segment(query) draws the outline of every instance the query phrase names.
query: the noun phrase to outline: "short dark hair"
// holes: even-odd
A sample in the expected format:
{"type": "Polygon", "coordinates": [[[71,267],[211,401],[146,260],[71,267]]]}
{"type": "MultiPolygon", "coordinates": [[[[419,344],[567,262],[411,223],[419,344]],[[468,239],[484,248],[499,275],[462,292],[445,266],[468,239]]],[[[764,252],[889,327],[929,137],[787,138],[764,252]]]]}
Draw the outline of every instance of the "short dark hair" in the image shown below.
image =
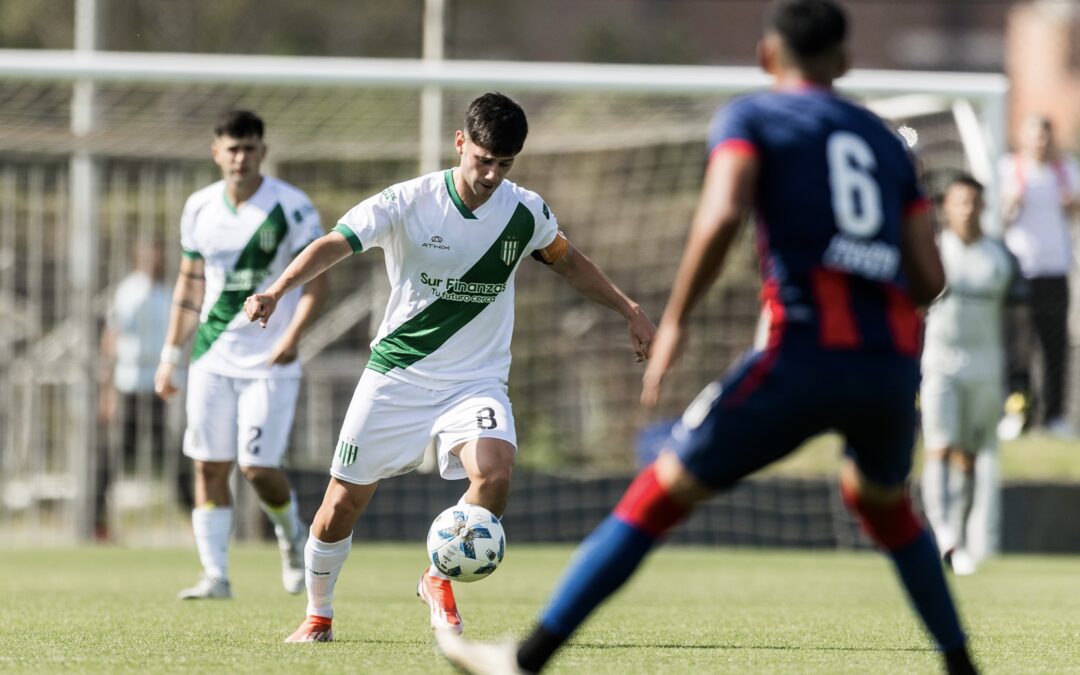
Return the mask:
{"type": "Polygon", "coordinates": [[[464,127],[465,133],[472,142],[488,151],[497,157],[509,157],[517,155],[523,148],[528,132],[528,125],[525,113],[521,106],[509,97],[497,92],[489,92],[473,100],[470,104],[466,113],[464,127]]]}
{"type": "Polygon", "coordinates": [[[221,115],[214,129],[214,137],[229,136],[235,138],[245,138],[251,136],[255,136],[262,139],[264,135],[264,122],[259,116],[249,110],[230,110],[221,115]]]}
{"type": "Polygon", "coordinates": [[[954,186],[961,186],[968,187],[974,190],[981,196],[985,189],[982,183],[980,182],[970,174],[964,172],[953,175],[946,186],[946,192],[954,186]]]}
{"type": "Polygon", "coordinates": [[[841,6],[832,0],[776,0],[766,19],[766,31],[774,31],[780,35],[786,45],[798,60],[812,59],[842,45],[847,35],[847,17],[841,6]]]}

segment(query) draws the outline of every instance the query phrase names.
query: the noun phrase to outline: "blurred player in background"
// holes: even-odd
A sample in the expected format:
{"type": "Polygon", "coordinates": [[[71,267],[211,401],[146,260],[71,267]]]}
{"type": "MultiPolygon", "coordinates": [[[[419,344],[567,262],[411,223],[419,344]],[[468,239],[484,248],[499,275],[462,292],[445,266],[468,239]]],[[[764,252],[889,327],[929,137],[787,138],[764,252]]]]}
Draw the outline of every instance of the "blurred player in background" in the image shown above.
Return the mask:
{"type": "Polygon", "coordinates": [[[890,556],[914,606],[954,673],[973,670],[934,540],[915,515],[906,489],[914,438],[920,323],[917,309],[940,293],[945,281],[924,199],[906,145],[871,112],[836,95],[831,83],[847,69],[845,13],[832,0],[785,0],[772,7],[759,49],[761,64],[775,78],[774,90],[740,98],[719,112],[710,133],[708,166],[698,208],[644,379],[642,402],[652,407],[687,338],[689,316],[719,273],[726,255],[747,217],[755,211],[765,307],[769,320],[767,343],[705,389],[687,409],[657,461],[639,474],[609,517],[583,543],[536,627],[521,644],[474,644],[446,631],[436,637],[451,662],[471,672],[539,672],[590,613],[628,579],[656,543],[700,502],[791,452],[811,436],[834,429],[846,438],[846,457],[841,474],[841,495],[869,534],[890,556]]]}
{"type": "Polygon", "coordinates": [[[1031,420],[1029,415],[1033,410],[1051,434],[1070,438],[1075,432],[1065,416],[1065,395],[1069,350],[1068,320],[1069,296],[1068,276],[1073,265],[1070,227],[1080,208],[1080,165],[1057,148],[1050,119],[1033,114],[1024,119],[1019,134],[1019,152],[1002,157],[998,167],[1006,227],[1005,243],[1018,260],[1021,272],[1029,287],[1028,307],[1012,313],[1008,383],[1012,392],[1007,407],[1008,414],[1000,429],[1003,439],[1014,439],[1031,420]],[[1037,395],[1031,396],[1030,372],[1035,350],[1030,349],[1033,339],[1038,341],[1042,368],[1042,386],[1037,395]]]}
{"type": "Polygon", "coordinates": [[[154,378],[159,351],[164,342],[170,311],[170,294],[165,282],[164,243],[160,238],[138,237],[132,244],[134,269],[118,283],[112,295],[100,341],[99,421],[106,427],[98,439],[102,450],[99,454],[95,487],[95,537],[100,540],[110,539],[107,507],[107,493],[117,470],[149,463],[161,466],[161,458],[166,446],[166,424],[165,403],[154,393],[154,378]]]}
{"type": "Polygon", "coordinates": [[[964,174],[952,180],[946,190],[943,205],[945,228],[940,237],[940,248],[947,280],[947,291],[934,302],[928,312],[922,359],[923,379],[920,392],[925,458],[921,481],[923,505],[946,563],[959,575],[975,572],[975,561],[965,545],[967,524],[973,501],[976,453],[997,448],[997,426],[1001,413],[1004,379],[1003,308],[1014,270],[1014,261],[1002,243],[984,236],[980,223],[983,206],[983,186],[973,178],[964,174]]]}
{"type": "Polygon", "coordinates": [[[299,521],[295,496],[281,467],[298,396],[301,373],[297,352],[300,336],[312,320],[329,287],[324,277],[281,297],[281,319],[265,332],[247,321],[243,311],[244,298],[269,284],[302,249],[323,234],[317,212],[305,194],[291,185],[259,173],[267,151],[262,120],[250,111],[226,112],[215,129],[211,153],[224,179],[193,194],[186,202],[181,221],[182,256],[167,336],[155,378],[155,389],[166,401],[178,391],[172,380],[186,342],[194,333],[195,341],[188,378],[187,417],[183,452],[195,462],[195,498],[191,521],[204,573],[194,587],[179,592],[180,599],[231,598],[227,551],[234,518],[228,480],[235,462],[256,491],[263,509],[273,523],[282,556],[282,583],[290,594],[303,591],[303,548],[307,533],[299,521]]]}
{"type": "MultiPolygon", "coordinates": [[[[287,642],[330,641],[334,584],[350,551],[354,524],[366,508],[380,480],[412,471],[421,463],[428,441],[435,439],[441,476],[448,479],[470,479],[462,503],[481,505],[499,517],[506,507],[517,442],[507,385],[514,312],[514,273],[526,255],[546,264],[585,297],[618,311],[628,321],[632,346],[639,360],[645,359],[655,328],[642,311],[560,233],[556,218],[540,196],[505,179],[525,141],[528,129],[525,113],[516,102],[498,93],[488,93],[471,102],[463,129],[454,134],[459,166],[389,187],[348,211],[334,230],[309,247],[267,290],[248,299],[248,317],[270,327],[279,298],[352,254],[376,247],[383,247],[392,290],[384,318],[371,347],[372,354],[355,391],[341,431],[324,500],[314,520],[306,549],[308,616],[287,642]]],[[[449,579],[433,565],[422,574],[416,592],[430,607],[432,628],[460,632],[462,624],[449,579]]]]}

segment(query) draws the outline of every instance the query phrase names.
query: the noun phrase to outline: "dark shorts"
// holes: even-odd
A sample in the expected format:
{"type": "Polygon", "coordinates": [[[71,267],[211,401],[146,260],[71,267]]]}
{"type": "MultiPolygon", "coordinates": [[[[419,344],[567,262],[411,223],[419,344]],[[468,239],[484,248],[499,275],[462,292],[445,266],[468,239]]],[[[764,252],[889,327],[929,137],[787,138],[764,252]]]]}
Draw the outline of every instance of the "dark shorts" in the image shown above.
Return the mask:
{"type": "Polygon", "coordinates": [[[673,429],[669,445],[698,479],[719,490],[792,452],[806,440],[825,431],[835,431],[845,438],[846,452],[870,481],[886,487],[902,484],[910,471],[916,428],[915,400],[920,378],[918,363],[913,359],[883,352],[837,351],[824,350],[810,341],[786,340],[773,349],[747,355],[719,380],[708,385],[688,408],[673,429]]]}

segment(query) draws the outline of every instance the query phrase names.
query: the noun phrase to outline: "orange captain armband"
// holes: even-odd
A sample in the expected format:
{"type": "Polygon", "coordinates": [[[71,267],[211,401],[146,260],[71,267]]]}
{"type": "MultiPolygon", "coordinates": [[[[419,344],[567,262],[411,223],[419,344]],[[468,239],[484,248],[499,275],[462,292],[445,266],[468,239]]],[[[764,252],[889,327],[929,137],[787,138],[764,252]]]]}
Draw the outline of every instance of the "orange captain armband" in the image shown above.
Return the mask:
{"type": "Polygon", "coordinates": [[[535,250],[531,254],[533,258],[547,265],[551,265],[565,256],[569,249],[569,242],[560,229],[557,233],[554,240],[547,246],[542,249],[535,250]]]}

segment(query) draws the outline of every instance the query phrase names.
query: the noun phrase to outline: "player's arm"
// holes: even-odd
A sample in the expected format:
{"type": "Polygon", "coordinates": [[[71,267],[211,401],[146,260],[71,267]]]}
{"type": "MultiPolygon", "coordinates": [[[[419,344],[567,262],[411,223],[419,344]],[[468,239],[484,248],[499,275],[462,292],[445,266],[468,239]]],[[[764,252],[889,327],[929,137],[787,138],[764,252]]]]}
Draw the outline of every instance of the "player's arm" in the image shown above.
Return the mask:
{"type": "MultiPolygon", "coordinates": [[[[254,294],[246,298],[244,308],[250,321],[259,320],[260,324],[265,327],[280,298],[294,288],[308,285],[328,269],[353,253],[352,247],[344,235],[333,230],[310,244],[289,264],[279,277],[262,293],[254,294]]],[[[306,321],[310,320],[310,312],[306,321]]]]}
{"type": "Polygon", "coordinates": [[[100,422],[109,422],[115,417],[117,401],[116,391],[113,386],[113,374],[117,352],[118,332],[107,320],[103,328],[99,341],[98,382],[99,386],[98,397],[98,418],[100,422]]]}
{"type": "Polygon", "coordinates": [[[642,404],[653,407],[659,399],[663,379],[673,366],[682,350],[688,316],[717,277],[729,250],[743,224],[747,221],[753,207],[755,186],[759,170],[759,159],[755,153],[732,149],[720,151],[714,155],[707,168],[702,190],[673,287],[658,330],[649,365],[643,379],[642,404]]]}
{"type": "Polygon", "coordinates": [[[639,362],[647,359],[656,328],[639,306],[611,281],[586,255],[577,249],[559,232],[552,244],[538,252],[541,260],[545,262],[571,286],[586,298],[615,310],[628,321],[632,347],[639,362]]]}
{"type": "Polygon", "coordinates": [[[284,334],[279,340],[271,357],[270,365],[281,365],[290,363],[297,358],[300,338],[304,332],[314,320],[329,294],[329,280],[327,275],[320,274],[306,283],[292,319],[284,334]]]}
{"type": "Polygon", "coordinates": [[[918,209],[904,217],[901,238],[901,258],[904,271],[909,283],[909,293],[912,301],[919,306],[926,306],[943,291],[945,286],[945,273],[934,236],[933,228],[928,209],[918,209]]]}
{"type": "Polygon", "coordinates": [[[155,391],[161,399],[168,400],[178,391],[172,380],[182,355],[182,347],[190,338],[197,328],[205,291],[205,265],[202,258],[181,257],[180,269],[174,289],[169,325],[154,381],[155,391]]]}

